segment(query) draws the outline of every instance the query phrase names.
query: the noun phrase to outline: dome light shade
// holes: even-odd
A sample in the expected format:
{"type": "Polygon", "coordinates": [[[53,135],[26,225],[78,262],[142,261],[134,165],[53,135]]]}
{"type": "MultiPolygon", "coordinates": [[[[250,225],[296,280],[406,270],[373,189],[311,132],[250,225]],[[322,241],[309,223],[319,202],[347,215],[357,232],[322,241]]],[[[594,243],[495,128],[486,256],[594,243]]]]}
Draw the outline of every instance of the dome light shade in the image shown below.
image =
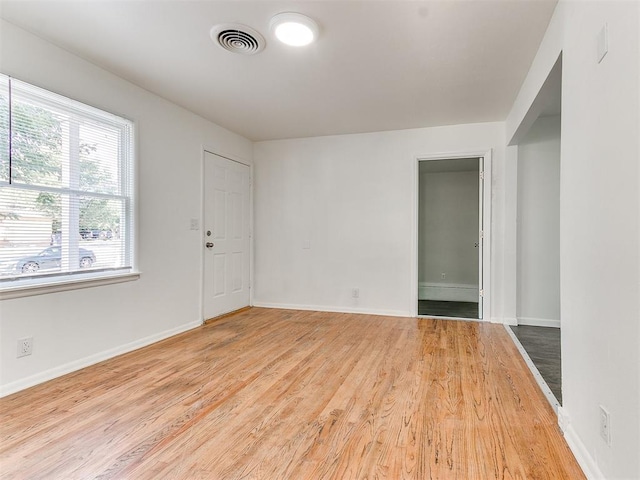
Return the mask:
{"type": "Polygon", "coordinates": [[[296,13],[282,13],[274,16],[270,23],[271,29],[279,41],[291,46],[305,46],[311,43],[317,38],[319,30],[317,23],[309,17],[296,13]]]}

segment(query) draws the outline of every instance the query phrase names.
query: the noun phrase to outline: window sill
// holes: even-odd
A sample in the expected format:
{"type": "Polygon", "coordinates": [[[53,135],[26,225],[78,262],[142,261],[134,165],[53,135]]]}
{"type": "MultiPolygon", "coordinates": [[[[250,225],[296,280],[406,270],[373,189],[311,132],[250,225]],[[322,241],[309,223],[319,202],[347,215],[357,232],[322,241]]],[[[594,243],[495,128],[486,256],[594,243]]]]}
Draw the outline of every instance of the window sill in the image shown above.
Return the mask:
{"type": "Polygon", "coordinates": [[[19,298],[38,295],[86,288],[134,281],[140,278],[140,272],[129,272],[107,275],[90,275],[72,279],[52,279],[36,283],[10,286],[0,289],[0,300],[19,298]]]}

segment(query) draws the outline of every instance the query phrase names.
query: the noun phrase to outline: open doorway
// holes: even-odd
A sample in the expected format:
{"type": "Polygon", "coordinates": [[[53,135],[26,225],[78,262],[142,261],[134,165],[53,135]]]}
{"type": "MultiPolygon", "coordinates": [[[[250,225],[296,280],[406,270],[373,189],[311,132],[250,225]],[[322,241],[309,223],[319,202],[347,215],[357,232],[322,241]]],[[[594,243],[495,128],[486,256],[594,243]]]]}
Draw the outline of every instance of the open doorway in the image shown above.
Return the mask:
{"type": "Polygon", "coordinates": [[[525,359],[539,379],[542,389],[554,407],[562,404],[561,353],[560,259],[561,99],[562,60],[560,56],[549,75],[534,102],[535,116],[529,119],[529,125],[517,140],[517,221],[516,304],[517,326],[510,327],[526,355],[525,359]]]}
{"type": "Polygon", "coordinates": [[[482,227],[483,223],[483,157],[420,160],[418,170],[418,300],[417,311],[419,316],[472,319],[483,319],[482,293],[483,269],[482,227]]]}

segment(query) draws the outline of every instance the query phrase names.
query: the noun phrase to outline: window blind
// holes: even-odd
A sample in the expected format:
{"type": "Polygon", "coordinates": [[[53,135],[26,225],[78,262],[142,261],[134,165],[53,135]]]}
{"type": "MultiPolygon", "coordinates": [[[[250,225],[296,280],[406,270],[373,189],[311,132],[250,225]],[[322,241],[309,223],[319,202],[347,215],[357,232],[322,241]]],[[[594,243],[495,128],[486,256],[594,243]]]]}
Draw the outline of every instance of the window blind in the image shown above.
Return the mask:
{"type": "Polygon", "coordinates": [[[0,77],[0,214],[0,286],[30,280],[37,282],[44,277],[70,277],[80,274],[131,270],[133,266],[133,239],[134,190],[133,179],[134,143],[132,122],[117,116],[6,76],[0,77]]]}

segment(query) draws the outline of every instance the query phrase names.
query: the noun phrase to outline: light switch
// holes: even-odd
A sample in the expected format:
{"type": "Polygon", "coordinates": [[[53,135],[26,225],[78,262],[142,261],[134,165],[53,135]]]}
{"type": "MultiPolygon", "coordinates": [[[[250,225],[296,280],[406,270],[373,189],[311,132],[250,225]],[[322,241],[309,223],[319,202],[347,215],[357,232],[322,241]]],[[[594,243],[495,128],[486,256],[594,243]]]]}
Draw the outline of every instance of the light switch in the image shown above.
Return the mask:
{"type": "Polygon", "coordinates": [[[197,219],[192,218],[190,221],[190,230],[195,230],[195,231],[199,230],[199,220],[197,219]]]}
{"type": "Polygon", "coordinates": [[[309,239],[305,239],[303,242],[303,249],[310,249],[310,241],[309,239]]]}

